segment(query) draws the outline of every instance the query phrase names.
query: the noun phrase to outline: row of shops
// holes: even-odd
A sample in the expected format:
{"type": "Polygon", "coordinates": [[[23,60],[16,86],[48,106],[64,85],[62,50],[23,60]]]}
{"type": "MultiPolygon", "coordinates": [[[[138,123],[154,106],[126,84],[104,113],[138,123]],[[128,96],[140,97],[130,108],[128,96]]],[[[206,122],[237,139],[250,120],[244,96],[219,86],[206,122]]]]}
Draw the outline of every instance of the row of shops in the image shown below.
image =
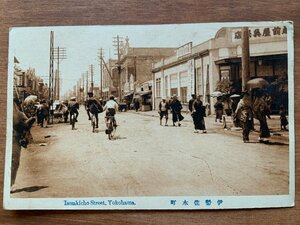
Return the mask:
{"type": "MultiPolygon", "coordinates": [[[[191,42],[179,47],[174,55],[163,59],[159,62],[154,64],[152,71],[153,73],[153,108],[157,110],[159,102],[163,98],[169,99],[176,94],[183,105],[185,110],[187,110],[187,104],[192,94],[201,95],[205,104],[209,105],[208,113],[214,112],[213,106],[216,100],[211,95],[216,89],[219,83],[223,80],[228,80],[231,84],[230,94],[241,94],[241,57],[242,53],[241,44],[241,28],[221,28],[216,34],[214,38],[198,45],[193,46],[191,42]]],[[[250,78],[263,78],[271,84],[279,80],[287,83],[288,74],[287,71],[287,34],[286,27],[254,27],[249,29],[250,56],[250,78]]],[[[287,99],[283,99],[277,104],[287,103],[287,99]]]]}
{"type": "Polygon", "coordinates": [[[15,57],[14,63],[15,61],[14,68],[14,98],[18,98],[22,103],[28,95],[35,95],[39,99],[48,99],[48,88],[47,84],[43,82],[43,79],[36,75],[35,70],[36,69],[31,68],[24,70],[20,68],[18,60],[15,57]]]}
{"type": "MultiPolygon", "coordinates": [[[[235,27],[224,27],[217,31],[215,37],[202,43],[195,45],[191,42],[185,44],[177,48],[135,48],[129,47],[129,39],[126,37],[126,42],[121,50],[122,54],[117,66],[116,61],[110,60],[105,67],[110,69],[110,73],[104,69],[103,76],[103,88],[102,96],[104,100],[111,95],[117,96],[121,93],[119,100],[131,108],[134,101],[139,101],[141,110],[145,110],[158,109],[158,105],[162,98],[169,100],[172,96],[176,95],[182,103],[184,110],[187,110],[188,102],[192,94],[198,95],[202,95],[202,101],[208,106],[208,113],[214,113],[213,105],[216,99],[211,94],[220,86],[220,82],[227,81],[230,83],[230,89],[226,90],[227,94],[241,94],[241,78],[242,68],[241,61],[242,51],[241,28],[235,27]]],[[[287,27],[249,27],[250,69],[250,79],[255,78],[265,78],[271,85],[279,81],[287,86],[288,74],[287,27]]],[[[281,88],[280,91],[276,90],[269,92],[274,99],[277,99],[276,94],[281,98],[276,104],[275,109],[280,104],[287,105],[287,88],[281,88]]]]}

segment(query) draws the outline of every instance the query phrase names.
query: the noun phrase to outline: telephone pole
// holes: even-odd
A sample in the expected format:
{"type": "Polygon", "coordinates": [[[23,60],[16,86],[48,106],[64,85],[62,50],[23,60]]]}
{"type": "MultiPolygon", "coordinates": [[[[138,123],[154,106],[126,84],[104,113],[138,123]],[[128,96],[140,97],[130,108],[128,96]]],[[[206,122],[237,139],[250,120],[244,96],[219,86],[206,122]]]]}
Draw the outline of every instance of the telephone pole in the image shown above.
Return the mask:
{"type": "Polygon", "coordinates": [[[102,65],[103,57],[104,53],[102,48],[100,48],[98,54],[98,58],[100,65],[100,72],[99,85],[100,93],[100,97],[103,98],[102,96],[103,82],[102,80],[103,76],[103,63],[102,65]]]}
{"type": "Polygon", "coordinates": [[[91,91],[93,94],[94,90],[94,65],[91,64],[89,67],[90,68],[91,80],[91,91]]]}
{"type": "Polygon", "coordinates": [[[55,80],[56,81],[55,90],[55,98],[58,99],[59,99],[60,95],[60,74],[59,67],[60,63],[62,60],[67,58],[66,52],[66,48],[64,48],[57,46],[59,47],[54,48],[54,59],[56,60],[57,64],[57,72],[55,80]]]}
{"type": "Polygon", "coordinates": [[[119,101],[121,101],[121,84],[122,86],[121,77],[121,72],[120,57],[121,57],[120,52],[120,45],[124,42],[120,41],[122,40],[122,37],[118,37],[120,36],[118,34],[115,38],[114,36],[114,42],[113,40],[114,45],[113,46],[115,47],[115,51],[118,52],[114,55],[117,55],[117,60],[118,76],[118,87],[119,85],[118,89],[118,93],[119,101]]]}
{"type": "Polygon", "coordinates": [[[86,91],[87,95],[89,91],[89,80],[88,71],[86,71],[86,91]]]}
{"type": "Polygon", "coordinates": [[[82,104],[85,100],[85,93],[84,95],[85,91],[85,86],[84,88],[85,82],[84,84],[85,80],[84,77],[84,73],[82,73],[82,104]]]}
{"type": "Polygon", "coordinates": [[[248,82],[250,78],[249,67],[250,63],[249,44],[249,32],[248,27],[243,27],[242,30],[242,91],[247,91],[247,82],[248,82]]]}
{"type": "Polygon", "coordinates": [[[54,31],[51,31],[50,34],[50,59],[49,76],[49,98],[48,96],[49,104],[53,105],[52,104],[53,100],[53,89],[54,73],[54,41],[54,31]]]}

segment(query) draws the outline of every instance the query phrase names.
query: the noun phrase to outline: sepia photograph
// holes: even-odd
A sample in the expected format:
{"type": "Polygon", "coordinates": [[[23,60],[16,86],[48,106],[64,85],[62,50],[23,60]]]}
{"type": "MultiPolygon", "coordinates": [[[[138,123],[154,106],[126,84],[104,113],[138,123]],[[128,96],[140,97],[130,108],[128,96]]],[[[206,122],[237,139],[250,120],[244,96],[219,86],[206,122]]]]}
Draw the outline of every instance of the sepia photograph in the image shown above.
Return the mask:
{"type": "Polygon", "coordinates": [[[213,209],[236,208],[287,207],[294,206],[295,181],[294,174],[295,157],[294,124],[294,71],[293,22],[260,22],[242,23],[89,26],[25,27],[12,27],[9,33],[9,52],[7,98],[7,138],[5,162],[4,207],[8,209],[213,209]]]}

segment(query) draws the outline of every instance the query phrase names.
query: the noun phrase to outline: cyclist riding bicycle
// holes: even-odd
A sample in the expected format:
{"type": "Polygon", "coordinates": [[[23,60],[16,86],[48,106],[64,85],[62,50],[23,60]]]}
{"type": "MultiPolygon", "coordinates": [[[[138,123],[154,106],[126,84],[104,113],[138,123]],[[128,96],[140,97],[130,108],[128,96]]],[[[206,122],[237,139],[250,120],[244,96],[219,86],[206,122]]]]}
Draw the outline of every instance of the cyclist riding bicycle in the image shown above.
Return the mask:
{"type": "Polygon", "coordinates": [[[88,97],[89,97],[87,101],[86,102],[86,107],[87,113],[89,117],[89,120],[91,120],[91,118],[90,113],[91,113],[95,116],[96,120],[96,128],[98,128],[98,114],[102,112],[103,112],[103,110],[102,106],[98,100],[94,97],[92,92],[88,92],[88,97]]]}
{"type": "MultiPolygon", "coordinates": [[[[114,96],[110,96],[109,102],[108,100],[103,109],[105,112],[106,110],[106,117],[113,117],[114,119],[114,115],[115,115],[118,108],[118,105],[115,100],[114,96]]],[[[114,124],[116,127],[116,121],[117,120],[113,119],[114,124]]],[[[106,122],[108,119],[109,118],[106,118],[106,122]]]]}
{"type": "Polygon", "coordinates": [[[72,97],[69,102],[68,104],[68,108],[70,113],[70,123],[71,125],[71,121],[72,115],[75,115],[75,121],[78,122],[77,119],[79,114],[78,109],[79,111],[79,104],[76,100],[76,97],[72,97]]]}

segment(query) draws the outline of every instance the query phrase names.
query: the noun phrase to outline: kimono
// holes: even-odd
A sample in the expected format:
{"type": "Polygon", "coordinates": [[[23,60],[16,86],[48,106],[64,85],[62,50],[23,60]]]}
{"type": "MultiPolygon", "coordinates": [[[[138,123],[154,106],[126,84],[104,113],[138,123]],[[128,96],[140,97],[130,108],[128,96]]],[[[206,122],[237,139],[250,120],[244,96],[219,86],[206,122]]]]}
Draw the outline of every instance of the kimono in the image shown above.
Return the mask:
{"type": "Polygon", "coordinates": [[[268,126],[266,117],[269,109],[265,101],[264,101],[263,97],[260,97],[256,99],[253,106],[254,116],[255,118],[259,120],[260,124],[260,138],[269,138],[270,136],[270,132],[268,126]]]}
{"type": "Polygon", "coordinates": [[[239,102],[236,109],[235,114],[235,119],[238,119],[240,123],[243,130],[243,140],[244,142],[248,142],[249,140],[249,136],[252,126],[252,119],[253,117],[252,106],[250,98],[245,96],[239,102]]]}
{"type": "Polygon", "coordinates": [[[181,114],[182,106],[179,100],[176,99],[175,101],[174,99],[170,105],[172,112],[172,117],[173,123],[182,121],[184,118],[181,114]]]}
{"type": "Polygon", "coordinates": [[[205,125],[204,117],[206,117],[205,108],[202,103],[201,101],[195,100],[193,104],[193,106],[194,112],[193,110],[194,126],[195,130],[206,130],[205,125]]]}

